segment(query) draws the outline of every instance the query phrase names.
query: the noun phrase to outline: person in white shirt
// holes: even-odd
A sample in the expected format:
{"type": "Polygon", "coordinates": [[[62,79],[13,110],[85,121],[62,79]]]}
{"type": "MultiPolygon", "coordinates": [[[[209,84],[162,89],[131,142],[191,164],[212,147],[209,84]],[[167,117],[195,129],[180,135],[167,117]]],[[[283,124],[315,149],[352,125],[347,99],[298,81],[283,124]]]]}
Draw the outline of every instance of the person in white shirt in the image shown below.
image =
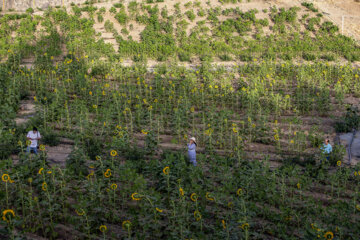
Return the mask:
{"type": "Polygon", "coordinates": [[[27,148],[27,150],[28,154],[31,150],[36,154],[37,154],[37,150],[38,140],[42,139],[41,138],[41,136],[36,127],[33,127],[33,130],[28,132],[27,137],[28,140],[32,142],[31,143],[27,148]]]}

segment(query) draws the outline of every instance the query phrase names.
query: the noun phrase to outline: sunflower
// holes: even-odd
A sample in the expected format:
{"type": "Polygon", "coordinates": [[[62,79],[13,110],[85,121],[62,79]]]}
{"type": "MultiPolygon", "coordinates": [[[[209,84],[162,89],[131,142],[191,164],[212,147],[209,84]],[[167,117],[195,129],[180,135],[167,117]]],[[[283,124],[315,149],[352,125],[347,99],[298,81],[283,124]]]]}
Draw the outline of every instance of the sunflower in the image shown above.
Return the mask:
{"type": "Polygon", "coordinates": [[[38,174],[42,174],[42,172],[44,169],[45,168],[40,168],[38,172],[38,174]]]}
{"type": "Polygon", "coordinates": [[[338,161],[337,162],[337,166],[339,166],[340,167],[342,163],[340,160],[338,161]]]}
{"type": "Polygon", "coordinates": [[[111,186],[112,191],[113,190],[116,190],[118,186],[116,185],[118,184],[113,183],[111,186]]]}
{"type": "Polygon", "coordinates": [[[239,188],[236,192],[236,193],[239,197],[242,193],[242,188],[239,188]]]}
{"type": "Polygon", "coordinates": [[[229,201],[231,202],[227,202],[229,203],[227,204],[229,208],[232,208],[234,206],[233,202],[229,201]]]}
{"type": "Polygon", "coordinates": [[[245,223],[241,225],[241,227],[244,231],[245,230],[249,228],[249,224],[247,223],[245,223]]]}
{"type": "Polygon", "coordinates": [[[111,150],[110,155],[113,157],[117,156],[117,151],[115,150],[111,150]]]}
{"type": "Polygon", "coordinates": [[[2,181],[7,182],[11,180],[9,175],[7,174],[3,174],[2,177],[2,181]]]}
{"type": "Polygon", "coordinates": [[[40,152],[41,151],[45,151],[45,145],[41,144],[39,147],[40,152]]]}
{"type": "Polygon", "coordinates": [[[123,229],[127,229],[128,230],[131,226],[131,222],[128,220],[124,220],[126,221],[123,221],[122,225],[123,229]]]}
{"type": "Polygon", "coordinates": [[[99,160],[97,161],[101,160],[101,157],[100,156],[96,156],[96,160],[99,160]]]}
{"type": "Polygon", "coordinates": [[[179,188],[179,192],[181,196],[184,196],[184,192],[182,188],[179,188]]]}
{"type": "Polygon", "coordinates": [[[202,216],[201,216],[200,212],[196,210],[195,212],[194,210],[194,216],[196,220],[196,221],[200,221],[202,216]]]}
{"type": "Polygon", "coordinates": [[[166,175],[168,175],[170,171],[170,169],[167,165],[163,170],[163,173],[166,175]]]}
{"type": "Polygon", "coordinates": [[[221,220],[223,228],[226,229],[226,224],[225,220],[221,220]]]}
{"type": "Polygon", "coordinates": [[[3,211],[3,216],[2,217],[4,221],[8,221],[7,217],[5,216],[10,213],[10,215],[11,213],[14,218],[15,216],[15,214],[13,210],[9,209],[3,211]]]}
{"type": "Polygon", "coordinates": [[[82,216],[86,213],[85,212],[84,210],[80,208],[79,210],[75,209],[75,212],[78,214],[76,215],[82,216]]]}
{"type": "Polygon", "coordinates": [[[149,133],[143,129],[141,130],[142,134],[147,135],[149,133]]]}
{"type": "Polygon", "coordinates": [[[27,140],[26,143],[27,146],[30,146],[31,145],[31,141],[29,140],[27,140]]]}
{"type": "Polygon", "coordinates": [[[99,230],[103,233],[107,231],[107,229],[106,225],[101,225],[99,228],[99,230]]]}
{"type": "Polygon", "coordinates": [[[190,197],[192,201],[196,202],[198,198],[197,194],[196,193],[192,193],[190,197]]]}
{"type": "Polygon", "coordinates": [[[325,239],[332,240],[334,238],[334,234],[333,233],[329,231],[330,232],[326,232],[324,236],[325,239]]]}
{"type": "Polygon", "coordinates": [[[105,177],[108,178],[111,176],[111,170],[109,169],[108,168],[104,174],[105,177]]]}
{"type": "Polygon", "coordinates": [[[212,194],[208,192],[206,194],[206,199],[210,201],[214,201],[214,197],[212,197],[212,194]]]}
{"type": "Polygon", "coordinates": [[[300,189],[301,188],[301,184],[299,183],[297,183],[297,188],[300,189]]]}
{"type": "Polygon", "coordinates": [[[45,191],[47,191],[47,183],[45,182],[43,182],[42,186],[42,190],[45,191]]]}
{"type": "Polygon", "coordinates": [[[158,211],[160,213],[164,212],[163,211],[163,210],[156,207],[156,211],[158,211]]]}
{"type": "Polygon", "coordinates": [[[360,205],[358,204],[355,206],[358,211],[360,211],[360,205]]]}
{"type": "Polygon", "coordinates": [[[136,193],[136,192],[131,195],[131,196],[134,201],[138,201],[142,199],[141,198],[138,193],[136,193]]]}

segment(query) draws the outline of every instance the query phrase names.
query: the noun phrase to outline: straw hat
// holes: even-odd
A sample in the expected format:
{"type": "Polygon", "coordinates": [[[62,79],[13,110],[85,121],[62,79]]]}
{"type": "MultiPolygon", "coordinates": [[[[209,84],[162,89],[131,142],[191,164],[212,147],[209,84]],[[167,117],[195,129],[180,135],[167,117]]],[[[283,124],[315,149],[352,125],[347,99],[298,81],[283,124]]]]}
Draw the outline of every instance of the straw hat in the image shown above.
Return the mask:
{"type": "Polygon", "coordinates": [[[190,140],[191,140],[196,144],[197,144],[196,141],[195,137],[191,137],[190,140]]]}

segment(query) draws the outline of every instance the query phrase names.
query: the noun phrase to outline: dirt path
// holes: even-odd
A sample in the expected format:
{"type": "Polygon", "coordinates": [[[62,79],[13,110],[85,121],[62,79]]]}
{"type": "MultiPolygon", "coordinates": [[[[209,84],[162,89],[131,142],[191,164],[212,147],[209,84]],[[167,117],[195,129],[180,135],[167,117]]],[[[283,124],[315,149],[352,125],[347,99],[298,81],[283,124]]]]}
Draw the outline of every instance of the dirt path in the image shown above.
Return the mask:
{"type": "Polygon", "coordinates": [[[27,123],[30,119],[31,117],[35,116],[36,111],[34,102],[33,97],[30,96],[28,99],[22,100],[21,100],[20,104],[20,108],[15,119],[16,125],[19,125],[27,123]]]}

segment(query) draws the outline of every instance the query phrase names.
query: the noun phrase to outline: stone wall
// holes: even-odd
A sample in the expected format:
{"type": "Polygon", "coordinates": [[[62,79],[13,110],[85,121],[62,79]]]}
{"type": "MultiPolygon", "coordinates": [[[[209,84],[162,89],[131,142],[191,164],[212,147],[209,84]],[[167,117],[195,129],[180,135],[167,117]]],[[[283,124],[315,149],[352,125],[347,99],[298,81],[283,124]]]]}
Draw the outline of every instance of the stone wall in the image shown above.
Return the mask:
{"type": "Polygon", "coordinates": [[[35,10],[38,8],[45,9],[52,6],[52,7],[59,6],[67,6],[71,4],[71,3],[80,4],[78,3],[83,3],[87,0],[0,0],[1,4],[1,8],[6,10],[13,9],[17,11],[24,11],[29,8],[33,8],[35,10]]]}

